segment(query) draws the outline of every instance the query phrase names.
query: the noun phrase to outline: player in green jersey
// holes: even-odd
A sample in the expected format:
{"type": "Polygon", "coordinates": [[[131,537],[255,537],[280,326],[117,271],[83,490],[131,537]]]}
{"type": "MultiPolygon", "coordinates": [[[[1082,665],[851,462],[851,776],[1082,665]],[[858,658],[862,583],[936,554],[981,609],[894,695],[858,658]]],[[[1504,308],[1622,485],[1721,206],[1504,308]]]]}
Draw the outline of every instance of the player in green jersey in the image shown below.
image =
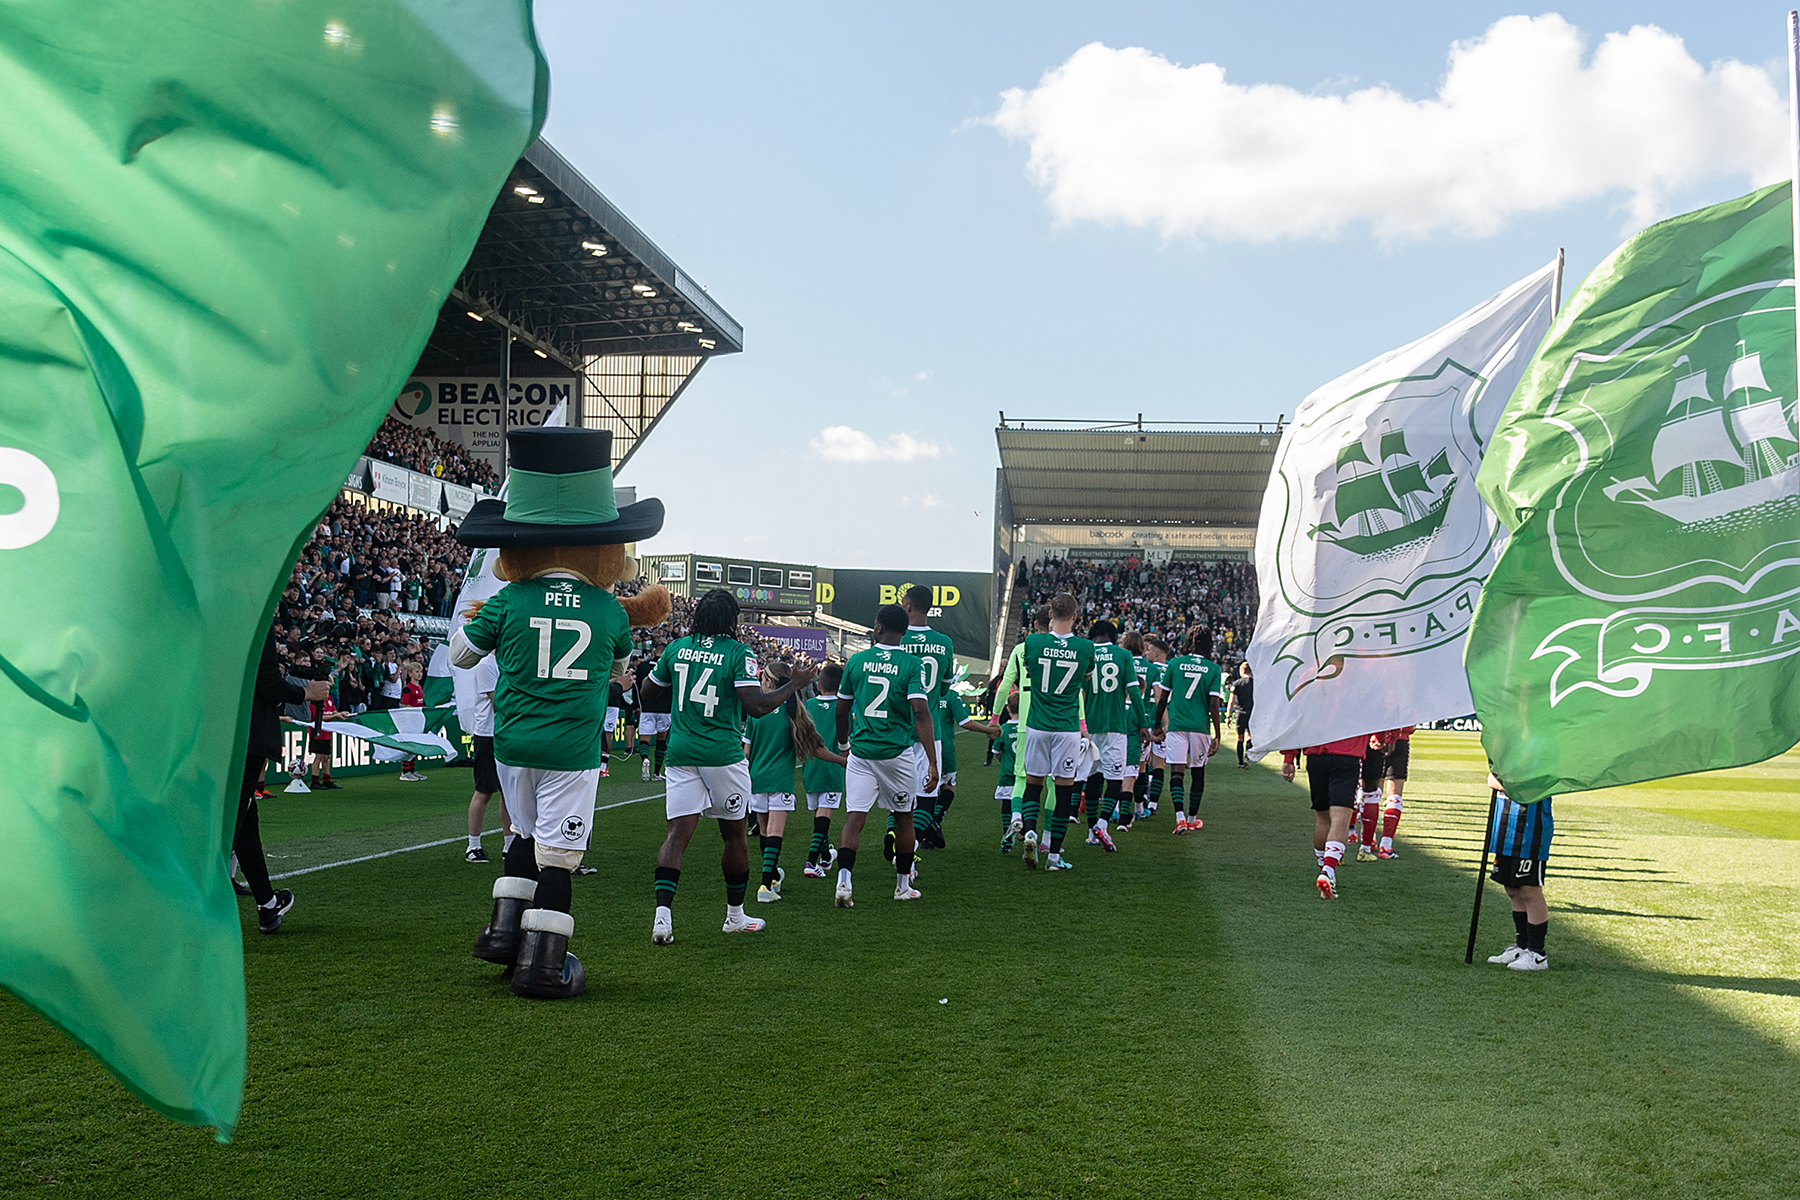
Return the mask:
{"type": "Polygon", "coordinates": [[[1098,620],[1090,627],[1089,639],[1094,645],[1093,665],[1088,677],[1085,705],[1088,740],[1093,748],[1092,772],[1086,777],[1086,805],[1089,828],[1088,842],[1112,853],[1116,848],[1108,832],[1108,820],[1117,818],[1123,794],[1129,735],[1143,732],[1141,693],[1130,654],[1116,643],[1117,628],[1111,620],[1098,620]]]}
{"type": "MultiPolygon", "coordinates": [[[[810,878],[826,878],[835,866],[839,852],[829,842],[831,814],[840,805],[845,785],[845,774],[841,756],[808,758],[801,768],[801,783],[813,820],[813,831],[803,875],[810,878]]],[[[835,743],[836,698],[843,673],[843,664],[828,661],[819,672],[816,695],[805,701],[803,707],[824,744],[835,743]]]]}
{"type": "Polygon", "coordinates": [[[1055,804],[1049,823],[1047,870],[1067,870],[1070,865],[1061,857],[1061,844],[1074,809],[1075,779],[1082,759],[1080,724],[1082,690],[1095,659],[1093,642],[1073,635],[1073,627],[1081,608],[1072,594],[1060,593],[1050,601],[1050,632],[1029,634],[1024,643],[1023,667],[1030,679],[1032,702],[1024,723],[1026,785],[1023,802],[1024,858],[1028,870],[1037,868],[1039,840],[1037,828],[1046,778],[1055,781],[1055,804]]]}
{"type": "Polygon", "coordinates": [[[745,819],[753,789],[744,749],[744,717],[760,717],[773,711],[814,678],[810,662],[795,664],[787,681],[772,690],[762,690],[753,652],[736,638],[739,608],[731,593],[716,588],[703,595],[695,606],[691,634],[670,644],[643,685],[648,700],[667,695],[671,702],[671,727],[667,762],[666,837],[657,857],[652,941],[663,946],[672,942],[672,907],[685,850],[703,815],[718,819],[724,842],[721,864],[727,891],[726,933],[761,931],[765,922],[742,911],[750,873],[745,819]]]}
{"type": "MultiPolygon", "coordinates": [[[[752,794],[751,809],[759,818],[762,876],[756,899],[760,904],[780,901],[783,876],[779,863],[787,817],[795,808],[794,780],[797,761],[808,762],[818,758],[842,768],[843,758],[827,749],[815,724],[802,713],[797,695],[790,694],[779,708],[749,721],[748,744],[752,794]]],[[[785,660],[763,665],[763,686],[772,692],[791,677],[793,664],[785,660]]]]}
{"type": "Polygon", "coordinates": [[[1165,729],[1164,754],[1170,773],[1170,791],[1176,812],[1175,834],[1199,830],[1204,824],[1197,815],[1205,785],[1204,766],[1221,743],[1222,670],[1210,657],[1213,635],[1208,627],[1194,627],[1186,638],[1186,653],[1169,661],[1157,689],[1157,728],[1165,729]],[[1192,767],[1192,791],[1185,820],[1181,813],[1185,769],[1192,767]]]}
{"type": "Polygon", "coordinates": [[[999,805],[1003,828],[1001,853],[1010,853],[1022,829],[1022,817],[1015,801],[1014,773],[1019,725],[1017,714],[1018,693],[1014,692],[1004,697],[1003,716],[997,741],[999,748],[999,767],[995,797],[999,805]]]}
{"type": "Polygon", "coordinates": [[[611,433],[599,430],[543,428],[515,431],[507,436],[512,466],[507,500],[480,500],[467,515],[455,535],[462,545],[500,549],[498,574],[510,582],[469,614],[469,622],[453,633],[448,647],[451,664],[469,669],[491,652],[499,671],[493,694],[495,769],[519,835],[504,855],[504,873],[493,888],[494,913],[474,944],[473,956],[510,965],[514,993],[545,998],[576,996],[585,990],[585,973],[567,945],[573,931],[571,878],[588,847],[602,759],[601,730],[610,681],[622,673],[631,651],[630,618],[614,594],[580,572],[555,564],[652,535],[660,529],[664,512],[658,500],[617,507],[611,480],[611,433]]]}
{"type": "Polygon", "coordinates": [[[970,714],[961,697],[953,691],[947,691],[941,711],[942,717],[938,724],[942,747],[940,759],[941,776],[936,798],[933,803],[934,844],[939,848],[944,848],[943,821],[955,797],[957,769],[957,735],[965,730],[990,738],[1000,735],[999,722],[984,721],[970,714]]]}
{"type": "MultiPolygon", "coordinates": [[[[922,676],[934,722],[934,740],[924,746],[938,765],[941,786],[945,770],[943,765],[944,743],[950,735],[943,724],[943,706],[955,668],[953,644],[949,637],[931,628],[929,621],[933,600],[932,588],[924,585],[912,585],[903,592],[900,603],[908,618],[908,626],[901,643],[902,648],[920,658],[922,676]]],[[[941,849],[945,843],[939,835],[935,801],[938,797],[937,787],[928,792],[921,792],[914,816],[916,836],[920,846],[941,849]]]]}
{"type": "MultiPolygon", "coordinates": [[[[1029,674],[1024,668],[1024,643],[1022,639],[1012,651],[997,694],[1004,695],[1017,694],[1017,710],[1022,729],[1029,714],[1031,694],[1029,674]]],[[[1015,752],[1014,797],[1022,802],[1026,786],[1023,754],[1015,752]]],[[[1048,605],[1040,605],[1033,616],[1033,632],[1048,632],[1050,628],[1050,613],[1048,605]]],[[[1016,752],[1023,746],[1015,746],[1016,752]]]]}
{"type": "Polygon", "coordinates": [[[895,900],[914,900],[921,894],[910,885],[916,844],[912,816],[918,794],[937,788],[938,766],[923,749],[933,742],[932,714],[926,699],[920,659],[900,647],[909,620],[900,605],[885,605],[877,611],[871,647],[854,655],[845,668],[838,696],[834,739],[839,750],[847,750],[845,805],[848,813],[842,835],[835,903],[840,908],[853,907],[851,878],[860,836],[869,812],[877,805],[896,814],[897,826],[895,900]]]}
{"type": "MultiPolygon", "coordinates": [[[[1150,742],[1145,749],[1145,761],[1148,771],[1144,816],[1155,815],[1164,786],[1166,772],[1163,733],[1152,721],[1150,742]]],[[[1160,637],[1146,638],[1144,654],[1146,672],[1145,693],[1149,707],[1154,708],[1156,692],[1166,676],[1167,662],[1174,655],[1171,646],[1160,637]]]]}

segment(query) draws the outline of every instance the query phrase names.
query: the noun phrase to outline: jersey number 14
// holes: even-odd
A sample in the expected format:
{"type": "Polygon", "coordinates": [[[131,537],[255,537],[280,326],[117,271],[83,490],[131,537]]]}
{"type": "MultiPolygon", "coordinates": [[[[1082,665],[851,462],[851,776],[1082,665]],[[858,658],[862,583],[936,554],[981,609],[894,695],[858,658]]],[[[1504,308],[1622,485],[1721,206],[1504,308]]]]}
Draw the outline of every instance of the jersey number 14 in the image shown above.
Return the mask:
{"type": "Polygon", "coordinates": [[[697,705],[701,707],[705,716],[711,719],[720,701],[716,686],[708,686],[715,668],[709,666],[703,668],[690,690],[688,685],[689,663],[677,662],[671,665],[677,678],[676,699],[678,708],[685,710],[687,701],[691,699],[697,705]]]}

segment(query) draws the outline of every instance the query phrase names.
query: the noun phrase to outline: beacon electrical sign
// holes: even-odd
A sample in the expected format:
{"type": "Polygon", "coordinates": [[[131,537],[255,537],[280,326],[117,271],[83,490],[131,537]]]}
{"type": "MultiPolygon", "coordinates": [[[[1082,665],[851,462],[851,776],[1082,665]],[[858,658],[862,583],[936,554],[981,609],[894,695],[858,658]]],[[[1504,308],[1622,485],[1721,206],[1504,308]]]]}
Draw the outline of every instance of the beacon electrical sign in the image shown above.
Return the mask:
{"type": "Polygon", "coordinates": [[[497,378],[465,377],[420,377],[409,380],[395,399],[389,415],[404,424],[426,429],[441,439],[463,447],[499,468],[504,429],[542,426],[558,406],[573,401],[575,380],[571,377],[511,379],[508,389],[509,401],[503,416],[501,402],[501,381],[497,378]]]}

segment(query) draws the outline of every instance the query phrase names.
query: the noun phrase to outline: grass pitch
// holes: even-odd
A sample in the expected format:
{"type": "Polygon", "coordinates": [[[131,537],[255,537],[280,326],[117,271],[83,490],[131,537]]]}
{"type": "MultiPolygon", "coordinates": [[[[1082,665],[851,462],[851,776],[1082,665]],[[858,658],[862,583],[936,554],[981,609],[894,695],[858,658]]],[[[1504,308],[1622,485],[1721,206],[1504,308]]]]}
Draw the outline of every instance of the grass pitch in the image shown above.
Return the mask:
{"type": "MultiPolygon", "coordinates": [[[[230,1147],[148,1113],[81,1051],[15,1001],[0,998],[0,1191],[133,1196],[765,1196],[1778,1197],[1800,1192],[1800,954],[1791,935],[1800,912],[1800,755],[1741,770],[1558,799],[1548,973],[1526,976],[1479,963],[1512,937],[1504,895],[1490,887],[1475,967],[1461,963],[1486,798],[1474,735],[1419,735],[1397,862],[1345,864],[1339,903],[1316,899],[1306,799],[1269,768],[1211,767],[1203,834],[1175,839],[1166,810],[1107,855],[1075,843],[1068,874],[1030,873],[997,851],[999,822],[979,739],[966,735],[948,850],[922,856],[920,904],[894,905],[879,852],[866,842],[854,911],[832,909],[828,882],[801,879],[807,822],[796,820],[785,856],[788,900],[754,908],[771,922],[764,935],[727,937],[712,835],[691,847],[676,906],[676,946],[650,946],[651,873],[662,807],[626,764],[602,788],[592,877],[576,880],[574,947],[589,971],[590,995],[559,1005],[516,1000],[467,950],[498,868],[464,865],[458,843],[296,876],[297,905],[280,935],[260,937],[245,902],[251,1064],[243,1120],[230,1147]]],[[[460,834],[469,773],[438,767],[424,785],[361,777],[331,796],[276,797],[263,814],[273,871],[291,871],[460,834]]]]}

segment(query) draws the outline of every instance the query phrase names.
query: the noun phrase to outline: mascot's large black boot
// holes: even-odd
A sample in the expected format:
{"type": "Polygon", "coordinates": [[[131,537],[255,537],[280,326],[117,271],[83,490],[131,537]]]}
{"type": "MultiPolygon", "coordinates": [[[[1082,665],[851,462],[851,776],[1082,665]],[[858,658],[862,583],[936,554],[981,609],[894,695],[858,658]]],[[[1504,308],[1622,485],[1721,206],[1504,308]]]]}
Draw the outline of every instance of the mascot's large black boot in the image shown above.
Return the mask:
{"type": "Polygon", "coordinates": [[[475,958],[510,967],[518,960],[522,918],[534,901],[537,885],[534,880],[507,875],[497,878],[493,887],[493,912],[489,922],[476,936],[471,953],[475,958]]]}
{"type": "Polygon", "coordinates": [[[512,991],[517,995],[548,999],[578,997],[586,991],[585,973],[580,961],[566,949],[575,924],[569,914],[548,909],[534,908],[526,911],[522,919],[518,955],[511,983],[512,991]]]}

